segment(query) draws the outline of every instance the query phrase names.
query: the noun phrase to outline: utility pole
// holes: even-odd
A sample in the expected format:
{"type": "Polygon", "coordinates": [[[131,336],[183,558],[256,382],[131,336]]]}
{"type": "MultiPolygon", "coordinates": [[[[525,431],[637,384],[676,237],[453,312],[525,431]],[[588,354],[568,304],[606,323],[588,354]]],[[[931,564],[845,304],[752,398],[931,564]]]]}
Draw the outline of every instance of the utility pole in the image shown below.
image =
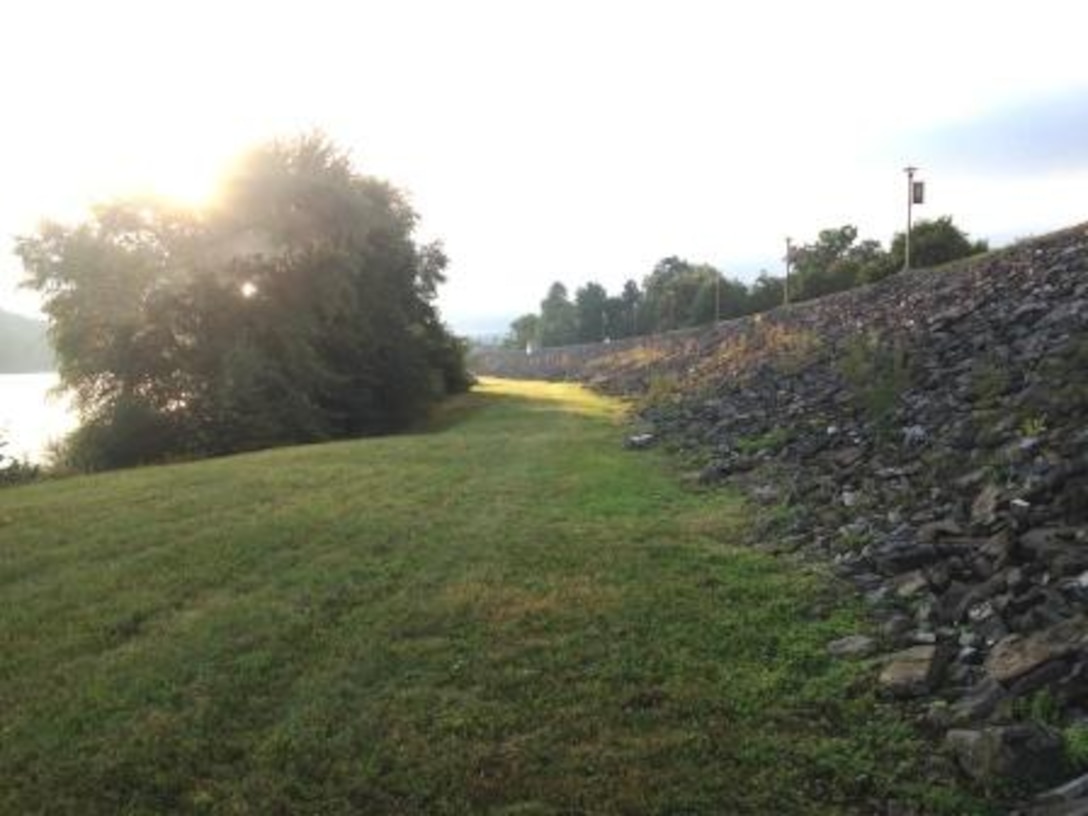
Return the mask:
{"type": "Polygon", "coordinates": [[[715,273],[715,323],[720,322],[720,295],[721,273],[717,271],[715,273]]]}
{"type": "Polygon", "coordinates": [[[924,199],[924,182],[914,182],[914,175],[919,168],[912,166],[908,166],[903,170],[907,175],[908,184],[907,189],[907,224],[905,236],[904,255],[904,271],[911,269],[911,256],[912,208],[913,204],[922,204],[924,199]]]}

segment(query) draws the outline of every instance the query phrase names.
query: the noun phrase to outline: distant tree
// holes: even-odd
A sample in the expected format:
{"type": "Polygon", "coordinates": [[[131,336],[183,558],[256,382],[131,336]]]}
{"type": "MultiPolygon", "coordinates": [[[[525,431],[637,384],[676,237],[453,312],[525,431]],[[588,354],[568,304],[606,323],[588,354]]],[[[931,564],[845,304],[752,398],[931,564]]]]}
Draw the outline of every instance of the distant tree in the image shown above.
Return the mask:
{"type": "Polygon", "coordinates": [[[221,207],[204,213],[189,212],[154,200],[122,201],[96,208],[89,220],[73,227],[46,223],[36,235],[20,238],[16,245],[31,282],[44,296],[63,385],[74,391],[85,422],[73,439],[73,457],[87,468],[121,466],[173,456],[214,453],[388,431],[412,422],[439,396],[468,387],[461,343],[443,327],[432,304],[447,261],[440,245],[419,246],[412,238],[416,217],[400,193],[382,180],[357,174],[345,155],[320,135],[267,145],[250,153],[224,188],[221,207]]]}
{"type": "Polygon", "coordinates": [[[540,323],[540,338],[542,346],[549,347],[568,345],[577,342],[578,325],[577,314],[574,304],[570,301],[566,287],[560,282],[554,282],[550,288],[547,295],[541,304],[540,323]]]}
{"type": "Polygon", "coordinates": [[[667,331],[684,326],[697,325],[701,320],[713,319],[713,305],[710,306],[710,317],[698,314],[700,290],[713,283],[714,270],[706,265],[696,266],[674,255],[660,260],[643,284],[645,310],[649,325],[649,330],[655,332],[667,331]]]}
{"type": "Polygon", "coordinates": [[[760,274],[748,289],[747,308],[747,313],[756,313],[768,311],[782,304],[784,296],[784,278],[771,276],[766,270],[761,270],[760,274]]]}
{"type": "Polygon", "coordinates": [[[539,347],[540,341],[541,318],[537,314],[527,313],[518,318],[511,323],[510,330],[503,344],[507,348],[522,350],[539,347]]]}
{"type": "MultiPolygon", "coordinates": [[[[951,216],[943,216],[937,219],[920,221],[913,225],[911,232],[911,267],[922,268],[929,267],[988,251],[988,243],[984,240],[971,241],[966,233],[954,225],[951,216]]],[[[894,270],[903,268],[905,251],[905,232],[899,232],[893,237],[889,259],[894,270]]]]}
{"type": "Polygon", "coordinates": [[[856,244],[858,229],[852,225],[822,230],[815,243],[794,247],[790,260],[794,271],[790,284],[792,300],[808,299],[847,289],[859,284],[879,279],[892,271],[891,262],[878,241],[866,240],[856,244]]]}
{"type": "Polygon", "coordinates": [[[725,277],[719,270],[708,264],[692,264],[685,260],[672,256],[661,260],[644,282],[644,311],[648,317],[643,327],[650,331],[665,331],[677,328],[698,326],[713,322],[717,316],[723,319],[739,316],[747,311],[747,288],[742,283],[725,277]]]}
{"type": "Polygon", "coordinates": [[[690,314],[689,325],[701,325],[713,322],[717,319],[725,320],[737,317],[748,312],[748,291],[746,286],[739,281],[727,277],[711,266],[704,265],[696,268],[702,279],[690,314]]]}
{"type": "Polygon", "coordinates": [[[582,343],[601,342],[604,338],[606,329],[608,296],[604,287],[595,282],[589,282],[575,291],[575,304],[577,327],[577,342],[582,343]]]}
{"type": "Polygon", "coordinates": [[[622,331],[616,331],[615,336],[620,337],[637,335],[641,333],[639,321],[643,308],[643,293],[639,286],[634,280],[628,279],[625,283],[619,297],[621,304],[621,319],[622,331]]]}

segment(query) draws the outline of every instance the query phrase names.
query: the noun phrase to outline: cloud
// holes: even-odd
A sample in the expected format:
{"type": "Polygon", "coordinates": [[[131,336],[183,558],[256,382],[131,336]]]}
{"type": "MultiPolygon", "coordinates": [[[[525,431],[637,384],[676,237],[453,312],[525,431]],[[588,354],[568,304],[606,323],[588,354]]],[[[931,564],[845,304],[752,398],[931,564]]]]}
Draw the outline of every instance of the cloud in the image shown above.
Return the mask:
{"type": "Polygon", "coordinates": [[[909,152],[928,165],[944,165],[961,172],[1012,175],[1069,172],[1088,169],[1088,86],[1073,91],[1022,101],[984,113],[972,119],[923,131],[909,141],[909,152]]]}

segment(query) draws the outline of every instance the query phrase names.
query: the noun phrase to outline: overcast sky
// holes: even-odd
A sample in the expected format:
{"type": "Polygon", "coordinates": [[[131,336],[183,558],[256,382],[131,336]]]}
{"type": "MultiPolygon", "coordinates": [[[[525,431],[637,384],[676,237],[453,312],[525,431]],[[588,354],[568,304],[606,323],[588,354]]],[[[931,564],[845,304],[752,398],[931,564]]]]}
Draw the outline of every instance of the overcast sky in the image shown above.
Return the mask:
{"type": "MultiPolygon", "coordinates": [[[[865,236],[887,242],[904,221],[905,164],[917,164],[929,190],[920,218],[949,214],[973,236],[999,241],[1088,221],[1088,7],[1079,2],[786,2],[478,1],[392,2],[158,2],[11,0],[0,11],[0,237],[30,231],[41,217],[77,218],[89,202],[141,188],[195,200],[207,195],[223,165],[249,143],[319,127],[352,153],[359,170],[385,177],[409,193],[422,218],[422,239],[443,238],[453,263],[439,303],[447,320],[460,331],[501,330],[512,316],[536,309],[550,282],[600,281],[613,292],[669,254],[712,263],[747,281],[765,267],[778,274],[786,235],[807,242],[822,228],[854,222],[865,236]]],[[[6,248],[0,254],[0,308],[33,311],[34,299],[13,290],[22,270],[6,248]]]]}

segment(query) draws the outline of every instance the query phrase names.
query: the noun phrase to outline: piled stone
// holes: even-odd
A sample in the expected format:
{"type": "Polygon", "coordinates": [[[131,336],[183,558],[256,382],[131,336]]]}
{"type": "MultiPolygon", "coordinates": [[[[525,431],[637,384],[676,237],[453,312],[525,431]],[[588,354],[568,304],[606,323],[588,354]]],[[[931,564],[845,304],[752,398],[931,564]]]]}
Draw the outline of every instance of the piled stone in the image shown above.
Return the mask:
{"type": "MultiPolygon", "coordinates": [[[[889,695],[921,702],[927,724],[942,730],[965,772],[979,779],[1012,775],[1042,781],[1041,768],[1060,769],[1061,739],[1047,726],[1066,727],[1088,718],[1088,232],[1084,225],[950,268],[900,274],[878,284],[692,334],[657,337],[643,348],[583,348],[549,371],[541,358],[537,376],[580,377],[611,393],[650,395],[642,416],[653,435],[699,458],[702,482],[730,481],[742,485],[758,503],[776,506],[759,538],[762,545],[826,559],[864,594],[880,622],[882,662],[878,680],[889,695]]],[[[845,654],[871,652],[872,645],[859,640],[835,646],[845,654]]]]}

